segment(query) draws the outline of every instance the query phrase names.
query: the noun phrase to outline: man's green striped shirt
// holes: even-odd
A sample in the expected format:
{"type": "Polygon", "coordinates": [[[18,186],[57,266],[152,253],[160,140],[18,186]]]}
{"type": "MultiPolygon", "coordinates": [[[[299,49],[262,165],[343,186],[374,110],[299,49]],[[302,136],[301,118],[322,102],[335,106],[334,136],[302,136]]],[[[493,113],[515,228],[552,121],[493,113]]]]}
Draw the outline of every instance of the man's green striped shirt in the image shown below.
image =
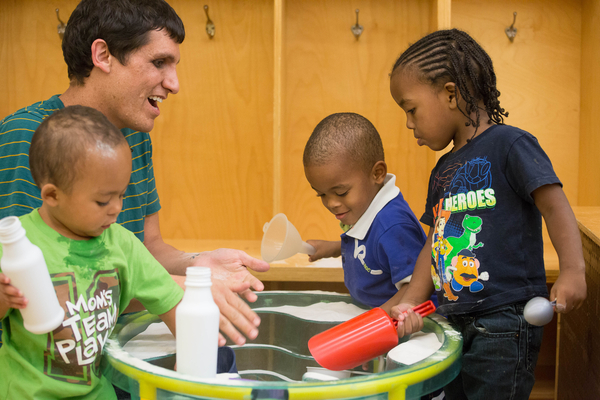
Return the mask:
{"type": "MultiPolygon", "coordinates": [[[[24,108],[5,118],[0,122],[0,218],[11,215],[18,216],[28,213],[41,206],[40,189],[35,185],[29,169],[29,148],[33,134],[43,120],[57,110],[65,107],[62,102],[57,94],[49,99],[24,108]]],[[[123,208],[117,220],[119,224],[131,231],[142,241],[144,240],[144,225],[145,217],[160,211],[160,204],[155,185],[152,160],[152,147],[150,134],[129,129],[121,129],[123,134],[127,140],[132,152],[132,173],[129,185],[123,200],[123,208]]]]}

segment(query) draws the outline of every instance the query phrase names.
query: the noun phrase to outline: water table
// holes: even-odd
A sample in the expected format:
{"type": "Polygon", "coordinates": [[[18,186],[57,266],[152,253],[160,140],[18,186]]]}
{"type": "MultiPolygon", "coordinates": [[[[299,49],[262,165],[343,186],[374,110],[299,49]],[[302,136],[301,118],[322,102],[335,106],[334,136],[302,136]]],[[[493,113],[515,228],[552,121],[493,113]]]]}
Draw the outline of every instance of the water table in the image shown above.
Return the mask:
{"type": "Polygon", "coordinates": [[[312,311],[315,306],[327,310],[341,305],[354,308],[360,313],[369,308],[353,301],[349,295],[330,292],[314,291],[296,292],[269,291],[258,294],[258,300],[250,305],[262,319],[258,338],[240,347],[233,345],[240,378],[201,380],[175,372],[175,341],[171,334],[155,336],[141,332],[164,325],[160,319],[146,311],[122,316],[106,344],[101,368],[111,382],[132,394],[132,399],[249,399],[354,399],[393,400],[416,399],[441,387],[453,379],[460,369],[462,344],[460,333],[453,329],[443,317],[433,314],[425,319],[423,333],[433,333],[442,346],[420,361],[405,364],[385,354],[369,362],[366,371],[360,366],[349,372],[350,377],[331,381],[302,380],[309,367],[320,367],[310,355],[307,344],[311,337],[348,319],[335,314],[323,317],[327,313],[312,311]],[[140,340],[149,341],[150,352],[139,354],[132,350],[140,340]]]}

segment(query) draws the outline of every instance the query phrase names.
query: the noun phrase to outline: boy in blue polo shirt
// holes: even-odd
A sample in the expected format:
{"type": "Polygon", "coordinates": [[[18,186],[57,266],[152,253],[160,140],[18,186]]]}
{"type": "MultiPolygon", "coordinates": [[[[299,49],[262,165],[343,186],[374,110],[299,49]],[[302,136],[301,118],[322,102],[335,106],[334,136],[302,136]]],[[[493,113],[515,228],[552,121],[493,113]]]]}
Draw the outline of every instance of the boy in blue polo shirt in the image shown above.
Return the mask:
{"type": "Polygon", "coordinates": [[[329,211],[335,215],[344,231],[339,241],[308,240],[317,250],[308,260],[315,261],[322,258],[342,256],[345,284],[354,299],[369,306],[383,308],[387,313],[395,305],[406,288],[404,284],[409,282],[418,256],[426,240],[423,229],[395,183],[396,177],[387,173],[382,142],[377,131],[370,121],[356,113],[337,113],[327,117],[316,126],[305,147],[303,161],[306,178],[329,211]]]}

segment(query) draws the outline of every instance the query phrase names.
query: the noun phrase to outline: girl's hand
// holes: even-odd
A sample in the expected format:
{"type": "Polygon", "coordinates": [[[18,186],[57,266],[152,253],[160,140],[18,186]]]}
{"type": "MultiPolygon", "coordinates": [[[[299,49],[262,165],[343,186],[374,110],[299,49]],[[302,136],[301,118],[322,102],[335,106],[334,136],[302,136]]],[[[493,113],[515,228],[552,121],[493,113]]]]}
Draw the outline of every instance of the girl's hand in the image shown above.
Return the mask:
{"type": "Polygon", "coordinates": [[[585,280],[585,271],[575,271],[568,269],[561,271],[555,283],[552,287],[550,294],[550,301],[556,300],[555,312],[559,313],[567,313],[580,307],[587,296],[587,286],[585,280]]]}
{"type": "Polygon", "coordinates": [[[390,316],[398,321],[398,327],[397,329],[399,338],[422,330],[424,325],[422,317],[417,313],[415,313],[412,309],[415,305],[407,303],[401,303],[391,308],[390,316]]]}
{"type": "Polygon", "coordinates": [[[24,309],[28,303],[28,301],[24,296],[22,292],[17,288],[10,284],[10,279],[4,274],[0,273],[0,317],[3,317],[10,308],[19,309],[24,309]]]}
{"type": "Polygon", "coordinates": [[[313,262],[323,258],[335,257],[339,257],[341,254],[341,241],[335,241],[313,240],[308,240],[307,243],[311,245],[316,249],[315,254],[309,256],[309,261],[313,262]]]}

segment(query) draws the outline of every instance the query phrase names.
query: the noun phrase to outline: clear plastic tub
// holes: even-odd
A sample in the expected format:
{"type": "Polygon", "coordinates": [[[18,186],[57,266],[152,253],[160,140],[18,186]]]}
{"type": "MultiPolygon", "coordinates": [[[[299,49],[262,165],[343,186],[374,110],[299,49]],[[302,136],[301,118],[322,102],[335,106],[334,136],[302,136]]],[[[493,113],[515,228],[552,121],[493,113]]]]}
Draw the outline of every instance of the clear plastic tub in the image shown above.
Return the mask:
{"type": "Polygon", "coordinates": [[[423,332],[433,332],[442,344],[440,348],[428,357],[411,365],[404,365],[382,356],[368,362],[366,372],[360,366],[351,371],[349,378],[330,381],[301,381],[308,367],[320,367],[310,355],[307,344],[310,337],[340,323],[336,321],[324,322],[276,310],[260,310],[260,308],[285,306],[306,307],[320,303],[350,303],[367,310],[364,306],[354,302],[348,295],[325,292],[258,292],[258,300],[250,306],[258,311],[262,321],[258,338],[241,347],[231,346],[235,350],[240,379],[223,379],[201,380],[174,372],[175,354],[167,354],[142,360],[133,356],[124,350],[123,346],[154,323],[162,323],[158,317],[144,312],[127,315],[120,318],[111,337],[106,343],[102,365],[103,373],[111,382],[132,394],[132,399],[341,399],[418,399],[421,395],[430,393],[454,379],[460,369],[460,357],[462,349],[462,339],[460,333],[453,329],[444,318],[436,314],[426,318],[423,332]]]}

